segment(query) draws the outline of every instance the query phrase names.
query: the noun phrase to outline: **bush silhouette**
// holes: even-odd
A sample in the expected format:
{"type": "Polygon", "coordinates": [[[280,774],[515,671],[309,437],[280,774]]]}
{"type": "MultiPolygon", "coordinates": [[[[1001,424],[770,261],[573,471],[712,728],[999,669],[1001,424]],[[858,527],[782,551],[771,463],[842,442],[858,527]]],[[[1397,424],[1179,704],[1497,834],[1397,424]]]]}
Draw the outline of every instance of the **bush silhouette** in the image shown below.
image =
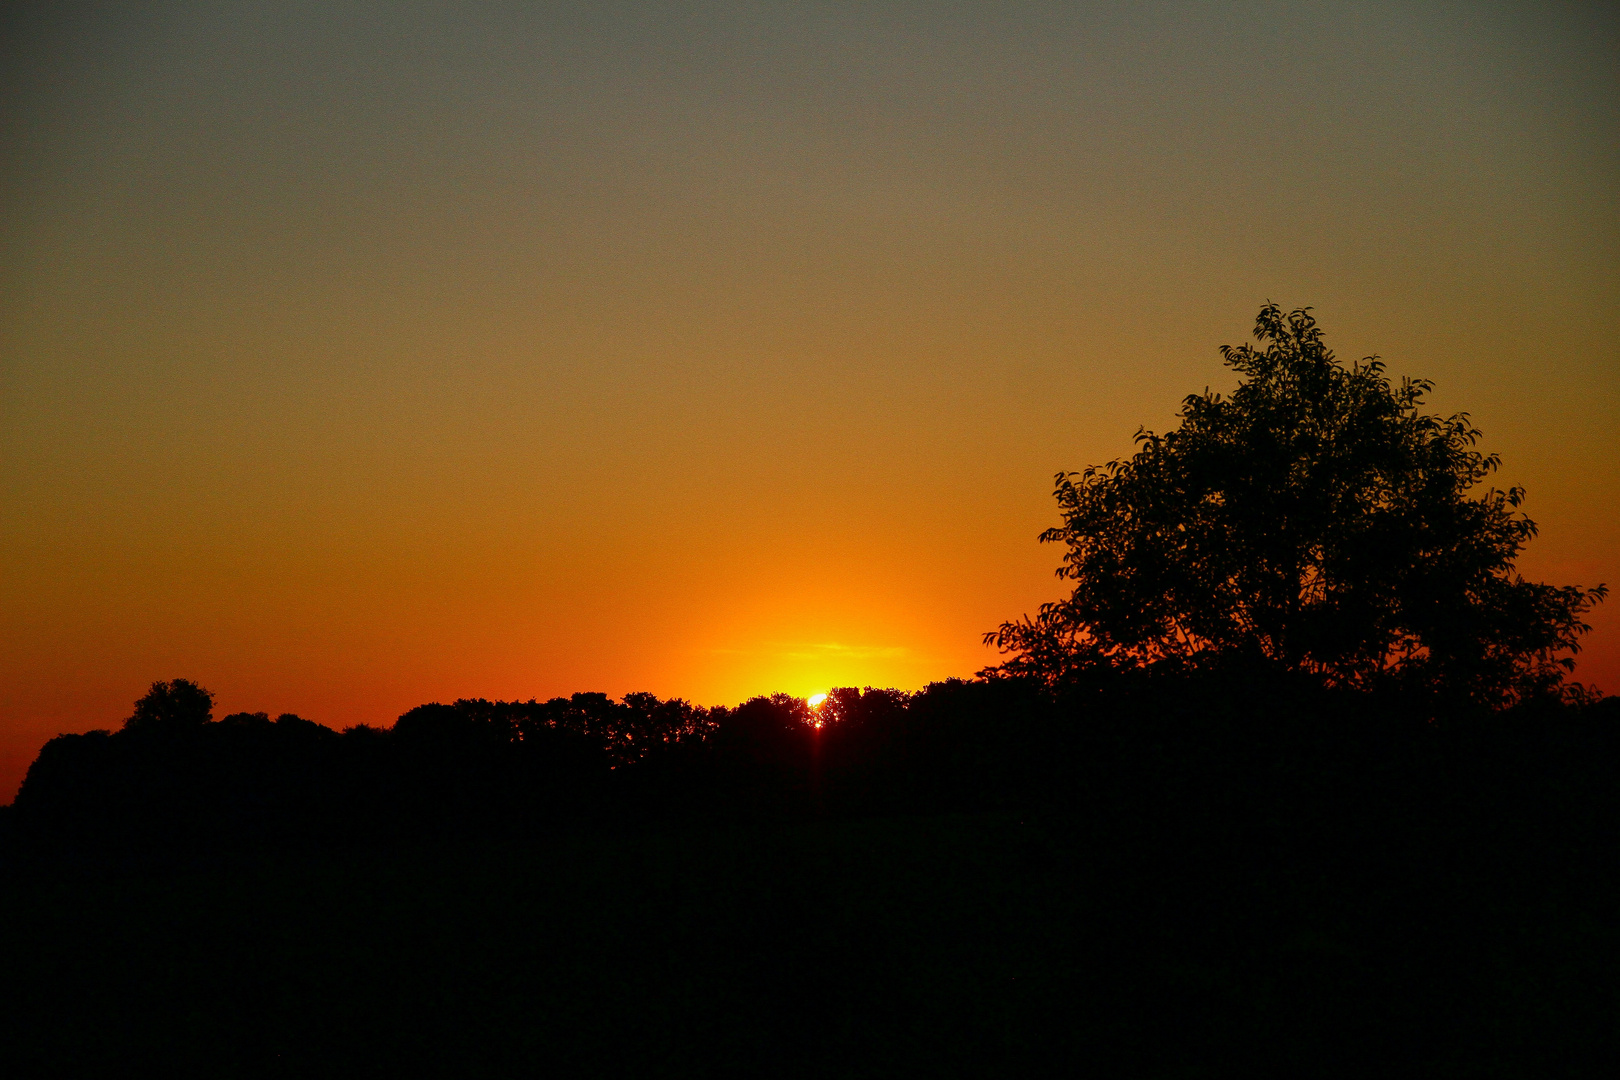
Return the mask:
{"type": "Polygon", "coordinates": [[[186,679],[175,679],[169,682],[157,681],[153,683],[148,693],[136,702],[133,713],[124,723],[125,730],[145,732],[175,732],[199,728],[212,720],[213,693],[186,679]]]}
{"type": "Polygon", "coordinates": [[[1472,490],[1498,468],[1499,459],[1474,449],[1480,435],[1465,412],[1444,418],[1422,412],[1427,380],[1390,381],[1376,356],[1346,368],[1334,358],[1308,308],[1285,313],[1268,303],[1256,319],[1256,346],[1222,347],[1224,361],[1243,378],[1230,399],[1207,391],[1184,399],[1179,428],[1163,435],[1139,429],[1135,456],[1055,478],[1062,523],[1039,538],[1067,548],[1058,576],[1073,583],[1072,595],[985,635],[1011,657],[986,673],[1035,676],[1051,684],[1121,667],[1199,668],[1224,663],[1308,676],[1330,686],[1369,690],[1396,688],[1459,703],[1496,708],[1547,695],[1583,698],[1587,691],[1565,681],[1590,608],[1607,594],[1605,588],[1556,587],[1523,580],[1513,563],[1537,527],[1521,512],[1522,488],[1472,490]]]}

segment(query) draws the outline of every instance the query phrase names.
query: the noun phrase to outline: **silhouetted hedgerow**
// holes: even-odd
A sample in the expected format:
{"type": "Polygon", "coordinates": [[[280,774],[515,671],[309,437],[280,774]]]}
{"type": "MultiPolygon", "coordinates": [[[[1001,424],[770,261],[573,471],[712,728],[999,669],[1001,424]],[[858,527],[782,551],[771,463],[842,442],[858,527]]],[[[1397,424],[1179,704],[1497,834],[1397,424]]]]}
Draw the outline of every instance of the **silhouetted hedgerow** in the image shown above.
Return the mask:
{"type": "Polygon", "coordinates": [[[1317,681],[1220,670],[1168,675],[1125,671],[1059,688],[1027,679],[947,680],[917,692],[839,687],[817,708],[784,693],[721,709],[634,693],[616,701],[601,693],[527,702],[461,701],[412,708],[390,729],[355,727],[339,733],[291,714],[238,713],[215,722],[195,706],[208,693],[182,680],[156,684],[121,731],[58,736],[43,748],[5,819],[12,857],[98,861],[196,857],[254,850],[389,842],[430,835],[508,835],[620,821],[777,819],[996,810],[1079,812],[1110,823],[1104,842],[1144,843],[1157,834],[1269,836],[1291,851],[1394,850],[1427,828],[1490,843],[1543,830],[1556,837],[1620,826],[1620,698],[1582,706],[1548,701],[1441,722],[1402,698],[1323,688],[1317,681]],[[169,717],[153,701],[188,701],[189,711],[169,717]]]}
{"type": "MultiPolygon", "coordinates": [[[[1533,1073],[1548,1059],[1615,1055],[1616,866],[1620,866],[1620,698],[1585,705],[1544,699],[1514,709],[1433,720],[1425,700],[1330,689],[1308,676],[1263,678],[1230,666],[1191,672],[1116,671],[1058,686],[1016,678],[940,682],[915,693],[839,688],[818,708],[784,694],[713,710],[644,695],[422,705],[388,728],[327,729],[297,717],[153,710],[121,731],[60,736],[46,746],[1,822],[15,981],[4,1012],[9,1040],[44,1072],[72,1055],[110,1067],[167,1058],[196,1033],[198,1060],[250,1062],[275,1075],[289,1062],[420,1065],[423,1053],[461,1073],[480,1060],[504,1075],[590,1029],[590,1068],[623,1049],[638,1075],[678,1052],[702,1062],[737,1044],[760,1069],[824,1045],[835,1073],[933,1048],[942,1075],[969,1059],[1038,1075],[1045,1060],[1149,1062],[1155,1074],[1202,1074],[1213,1059],[1363,1075],[1418,1061],[1435,1074],[1533,1073]],[[111,995],[86,1044],[81,1001],[111,995]],[[365,917],[333,917],[355,888],[368,897],[365,917]],[[253,905],[266,882],[280,899],[253,905]]],[[[163,701],[207,700],[170,682],[163,701]]]]}

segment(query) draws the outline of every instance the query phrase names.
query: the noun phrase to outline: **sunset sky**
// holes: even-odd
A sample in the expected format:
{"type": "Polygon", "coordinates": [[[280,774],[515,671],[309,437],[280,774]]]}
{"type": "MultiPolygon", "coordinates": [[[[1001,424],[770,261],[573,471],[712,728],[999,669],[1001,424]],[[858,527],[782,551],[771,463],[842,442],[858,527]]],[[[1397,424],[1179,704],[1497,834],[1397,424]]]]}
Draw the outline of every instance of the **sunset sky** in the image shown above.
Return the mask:
{"type": "MultiPolygon", "coordinates": [[[[1469,410],[1542,529],[1520,569],[1542,581],[1620,585],[1620,15],[1602,4],[443,3],[212,3],[7,7],[0,66],[0,801],[50,735],[117,725],[152,679],[190,677],[218,693],[217,711],[292,711],[334,727],[383,723],[424,701],[644,690],[710,704],[852,684],[913,688],[994,662],[980,634],[1058,594],[1057,552],[1034,539],[1055,517],[1051,475],[1128,454],[1138,425],[1165,430],[1185,394],[1236,385],[1216,350],[1246,340],[1262,301],[1313,306],[1341,359],[1380,353],[1393,373],[1434,379],[1434,411],[1469,410]]],[[[1620,692],[1620,602],[1599,609],[1577,677],[1620,692]]]]}

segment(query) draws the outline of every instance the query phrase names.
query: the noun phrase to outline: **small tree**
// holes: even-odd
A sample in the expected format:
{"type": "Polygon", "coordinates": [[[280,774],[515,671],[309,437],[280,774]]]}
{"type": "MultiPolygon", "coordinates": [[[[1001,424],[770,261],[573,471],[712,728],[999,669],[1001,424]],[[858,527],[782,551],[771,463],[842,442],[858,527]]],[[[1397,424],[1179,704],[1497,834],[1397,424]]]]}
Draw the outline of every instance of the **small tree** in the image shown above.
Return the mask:
{"type": "Polygon", "coordinates": [[[1606,595],[1606,588],[1557,587],[1524,581],[1513,563],[1537,527],[1519,511],[1523,489],[1470,491],[1499,467],[1499,458],[1474,449],[1480,435],[1465,413],[1440,418],[1420,411],[1429,381],[1405,379],[1394,386],[1376,356],[1346,369],[1327,348],[1308,308],[1287,313],[1268,303],[1256,319],[1256,346],[1222,347],[1222,356],[1243,379],[1229,399],[1208,391],[1184,399],[1179,428],[1162,436],[1139,429],[1135,456],[1055,478],[1062,523],[1039,538],[1068,548],[1057,576],[1075,582],[1072,595],[985,636],[1011,658],[985,673],[1031,675],[1056,683],[1094,666],[1197,666],[1238,657],[1280,670],[1311,673],[1330,685],[1369,689],[1393,684],[1500,708],[1534,696],[1584,694],[1579,684],[1564,685],[1589,609],[1606,595]]]}
{"type": "Polygon", "coordinates": [[[170,682],[158,681],[153,683],[148,693],[135,703],[134,712],[124,723],[125,730],[152,731],[175,731],[199,728],[211,722],[214,695],[194,682],[184,679],[176,679],[170,682]]]}

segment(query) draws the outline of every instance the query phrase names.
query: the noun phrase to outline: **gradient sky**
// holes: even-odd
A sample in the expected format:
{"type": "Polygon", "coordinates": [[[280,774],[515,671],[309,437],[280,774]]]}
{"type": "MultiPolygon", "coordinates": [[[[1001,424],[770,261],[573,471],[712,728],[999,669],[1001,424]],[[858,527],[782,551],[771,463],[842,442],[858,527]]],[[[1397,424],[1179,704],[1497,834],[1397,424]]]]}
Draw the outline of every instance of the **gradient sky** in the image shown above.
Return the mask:
{"type": "MultiPolygon", "coordinates": [[[[117,725],[152,679],[189,676],[218,692],[219,710],[293,711],[327,724],[383,723],[421,701],[642,690],[714,704],[853,683],[913,688],[993,662],[979,635],[1062,591],[1036,533],[1056,520],[1050,475],[1127,454],[1138,424],[1164,430],[1186,393],[1234,386],[1216,347],[1245,340],[1262,301],[1313,306],[1342,359],[1381,353],[1394,373],[1433,378],[1436,411],[1469,410],[1543,529],[1520,568],[1557,584],[1620,580],[1620,16],[1599,4],[720,4],[210,3],[7,8],[0,93],[0,799],[51,734],[117,725]]],[[[1599,610],[1579,676],[1620,691],[1620,603],[1599,610]]]]}

